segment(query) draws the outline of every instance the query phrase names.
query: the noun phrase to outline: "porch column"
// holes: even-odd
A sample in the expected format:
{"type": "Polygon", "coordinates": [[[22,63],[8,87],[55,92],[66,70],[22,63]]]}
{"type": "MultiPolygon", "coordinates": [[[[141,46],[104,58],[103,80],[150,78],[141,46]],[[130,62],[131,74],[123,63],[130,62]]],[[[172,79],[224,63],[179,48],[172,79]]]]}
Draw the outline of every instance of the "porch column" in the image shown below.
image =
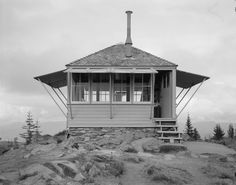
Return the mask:
{"type": "Polygon", "coordinates": [[[172,118],[176,119],[174,118],[176,118],[176,69],[173,69],[171,75],[171,80],[172,78],[171,82],[173,83],[171,83],[172,93],[172,118]]]}
{"type": "Polygon", "coordinates": [[[151,76],[151,108],[150,115],[150,119],[152,119],[154,114],[154,98],[155,84],[155,73],[152,73],[151,76]]]}
{"type": "Polygon", "coordinates": [[[111,120],[113,116],[112,109],[112,95],[113,97],[112,88],[112,75],[110,72],[109,77],[109,82],[110,86],[109,90],[110,94],[110,118],[111,120]]]}
{"type": "Polygon", "coordinates": [[[71,77],[72,73],[68,72],[67,73],[67,93],[68,99],[67,97],[68,111],[69,111],[67,115],[68,115],[68,119],[69,117],[69,113],[70,115],[70,119],[73,119],[72,114],[71,99],[71,77]]]}

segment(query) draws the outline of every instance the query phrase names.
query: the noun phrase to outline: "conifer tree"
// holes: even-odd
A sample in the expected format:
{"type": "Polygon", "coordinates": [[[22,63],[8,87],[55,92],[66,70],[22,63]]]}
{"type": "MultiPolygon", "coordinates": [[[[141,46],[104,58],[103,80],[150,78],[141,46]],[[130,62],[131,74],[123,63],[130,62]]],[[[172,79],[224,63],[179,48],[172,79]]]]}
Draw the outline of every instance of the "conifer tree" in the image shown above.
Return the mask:
{"type": "Polygon", "coordinates": [[[193,139],[195,140],[199,140],[201,138],[199,133],[197,129],[195,127],[193,130],[193,139]]]}
{"type": "Polygon", "coordinates": [[[234,138],[234,128],[232,124],[230,124],[227,132],[228,133],[228,137],[232,139],[234,138]]]}
{"type": "Polygon", "coordinates": [[[27,114],[26,125],[22,127],[25,131],[26,129],[26,132],[19,135],[21,136],[21,137],[25,139],[27,145],[31,143],[32,142],[32,138],[34,134],[35,130],[35,126],[31,112],[28,112],[27,114]]]}
{"type": "Polygon", "coordinates": [[[37,143],[41,132],[39,129],[40,128],[38,119],[35,123],[35,125],[34,134],[36,143],[37,143]]]}
{"type": "Polygon", "coordinates": [[[226,134],[224,132],[219,124],[217,124],[214,129],[213,132],[213,139],[218,140],[220,140],[224,138],[222,137],[226,134]]]}
{"type": "Polygon", "coordinates": [[[193,138],[193,127],[191,123],[190,115],[188,113],[186,124],[186,128],[185,133],[189,135],[190,138],[193,138]]]}

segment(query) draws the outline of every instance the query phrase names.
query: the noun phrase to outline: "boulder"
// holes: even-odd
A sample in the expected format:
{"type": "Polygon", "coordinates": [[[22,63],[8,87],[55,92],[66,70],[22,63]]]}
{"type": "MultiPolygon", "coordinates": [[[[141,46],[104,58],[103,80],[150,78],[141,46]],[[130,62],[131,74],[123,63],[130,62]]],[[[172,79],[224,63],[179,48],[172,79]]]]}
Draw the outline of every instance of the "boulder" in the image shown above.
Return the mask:
{"type": "Polygon", "coordinates": [[[67,177],[74,178],[79,171],[74,163],[71,162],[66,160],[64,161],[63,161],[59,160],[61,161],[53,161],[53,164],[58,167],[60,168],[58,168],[63,175],[63,176],[67,177]]]}
{"type": "Polygon", "coordinates": [[[0,184],[6,185],[10,185],[11,184],[9,180],[5,177],[1,175],[0,176],[0,184]]]}
{"type": "Polygon", "coordinates": [[[56,147],[56,144],[54,143],[50,143],[52,144],[44,145],[35,145],[31,152],[31,155],[33,155],[43,152],[48,152],[52,150],[56,147]]]}
{"type": "Polygon", "coordinates": [[[177,157],[176,156],[172,154],[165,154],[164,157],[164,159],[168,161],[173,159],[177,157]]]}
{"type": "Polygon", "coordinates": [[[111,156],[103,155],[94,155],[90,158],[94,161],[97,162],[104,162],[105,163],[111,161],[111,156]]]}
{"type": "Polygon", "coordinates": [[[121,144],[122,140],[123,139],[117,138],[105,138],[107,137],[104,138],[97,142],[97,146],[98,145],[102,147],[109,148],[109,149],[111,148],[115,148],[119,145],[121,144]]]}
{"type": "Polygon", "coordinates": [[[144,161],[144,159],[139,156],[131,154],[126,155],[128,154],[124,155],[123,156],[123,160],[129,162],[135,163],[139,163],[144,161]]]}
{"type": "Polygon", "coordinates": [[[87,143],[89,144],[84,144],[83,147],[85,150],[91,151],[96,150],[100,150],[101,148],[100,147],[93,144],[87,143]]]}
{"type": "Polygon", "coordinates": [[[124,152],[135,153],[139,152],[135,149],[135,147],[130,144],[125,143],[120,146],[120,150],[124,152]]]}
{"type": "Polygon", "coordinates": [[[90,169],[88,173],[91,178],[93,178],[97,176],[102,174],[101,170],[95,165],[93,165],[90,169]]]}
{"type": "Polygon", "coordinates": [[[162,143],[163,142],[155,138],[150,138],[146,140],[142,145],[143,150],[144,152],[155,153],[159,152],[159,148],[162,143]]]}
{"type": "Polygon", "coordinates": [[[74,176],[74,180],[79,182],[85,180],[86,179],[81,173],[77,173],[75,177],[74,176]]]}
{"type": "Polygon", "coordinates": [[[25,159],[31,158],[29,157],[32,156],[32,154],[30,153],[27,154],[22,157],[25,159]]]}
{"type": "Polygon", "coordinates": [[[20,182],[19,184],[27,185],[30,184],[46,184],[46,181],[52,181],[57,184],[63,184],[63,178],[59,175],[57,174],[53,171],[45,166],[38,164],[33,164],[24,169],[20,171],[20,179],[19,177],[20,182]],[[44,180],[42,183],[42,176],[44,180]]]}

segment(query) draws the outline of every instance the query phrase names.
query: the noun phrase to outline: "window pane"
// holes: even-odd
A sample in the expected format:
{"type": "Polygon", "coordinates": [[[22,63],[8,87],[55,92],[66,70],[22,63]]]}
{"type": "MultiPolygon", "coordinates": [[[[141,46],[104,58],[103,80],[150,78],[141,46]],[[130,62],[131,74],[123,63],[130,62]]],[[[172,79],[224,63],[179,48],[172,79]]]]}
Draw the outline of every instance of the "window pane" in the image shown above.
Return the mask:
{"type": "Polygon", "coordinates": [[[114,84],[113,97],[113,101],[118,102],[129,102],[130,100],[130,75],[128,74],[115,74],[114,77],[114,84]]]}
{"type": "Polygon", "coordinates": [[[81,82],[84,83],[88,83],[88,74],[86,73],[82,73],[80,74],[81,76],[81,82]]]}
{"type": "Polygon", "coordinates": [[[88,74],[73,73],[72,76],[72,101],[88,102],[89,100],[89,89],[88,78],[88,74]]]}
{"type": "Polygon", "coordinates": [[[92,101],[95,102],[109,102],[110,98],[109,85],[109,74],[105,74],[95,73],[93,74],[92,75],[92,101]]]}
{"type": "Polygon", "coordinates": [[[150,85],[149,87],[143,87],[143,101],[145,102],[150,101],[150,97],[151,91],[150,85]]]}
{"type": "Polygon", "coordinates": [[[149,74],[144,74],[143,77],[143,85],[145,86],[149,86],[151,83],[151,75],[149,74]]]}
{"type": "Polygon", "coordinates": [[[151,75],[149,74],[135,74],[134,81],[134,90],[133,94],[134,100],[132,101],[137,102],[150,102],[151,96],[151,75]]]}
{"type": "Polygon", "coordinates": [[[141,102],[142,100],[142,87],[139,87],[137,85],[134,89],[134,102],[141,102]]]}
{"type": "Polygon", "coordinates": [[[141,85],[142,81],[142,74],[135,74],[135,83],[140,83],[141,85]]]}

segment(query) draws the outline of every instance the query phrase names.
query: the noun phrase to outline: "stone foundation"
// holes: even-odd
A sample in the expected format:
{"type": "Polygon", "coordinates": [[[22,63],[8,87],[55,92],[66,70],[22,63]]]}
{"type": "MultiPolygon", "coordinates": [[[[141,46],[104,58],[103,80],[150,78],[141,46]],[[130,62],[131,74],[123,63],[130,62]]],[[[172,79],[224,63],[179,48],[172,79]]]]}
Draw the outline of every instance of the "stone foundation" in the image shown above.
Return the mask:
{"type": "Polygon", "coordinates": [[[92,141],[96,142],[103,139],[112,140],[117,139],[128,142],[132,140],[134,140],[147,137],[158,137],[156,130],[156,128],[127,128],[121,127],[123,128],[109,127],[103,127],[81,128],[73,127],[69,129],[69,132],[70,136],[75,136],[81,140],[82,141],[92,141]]]}

